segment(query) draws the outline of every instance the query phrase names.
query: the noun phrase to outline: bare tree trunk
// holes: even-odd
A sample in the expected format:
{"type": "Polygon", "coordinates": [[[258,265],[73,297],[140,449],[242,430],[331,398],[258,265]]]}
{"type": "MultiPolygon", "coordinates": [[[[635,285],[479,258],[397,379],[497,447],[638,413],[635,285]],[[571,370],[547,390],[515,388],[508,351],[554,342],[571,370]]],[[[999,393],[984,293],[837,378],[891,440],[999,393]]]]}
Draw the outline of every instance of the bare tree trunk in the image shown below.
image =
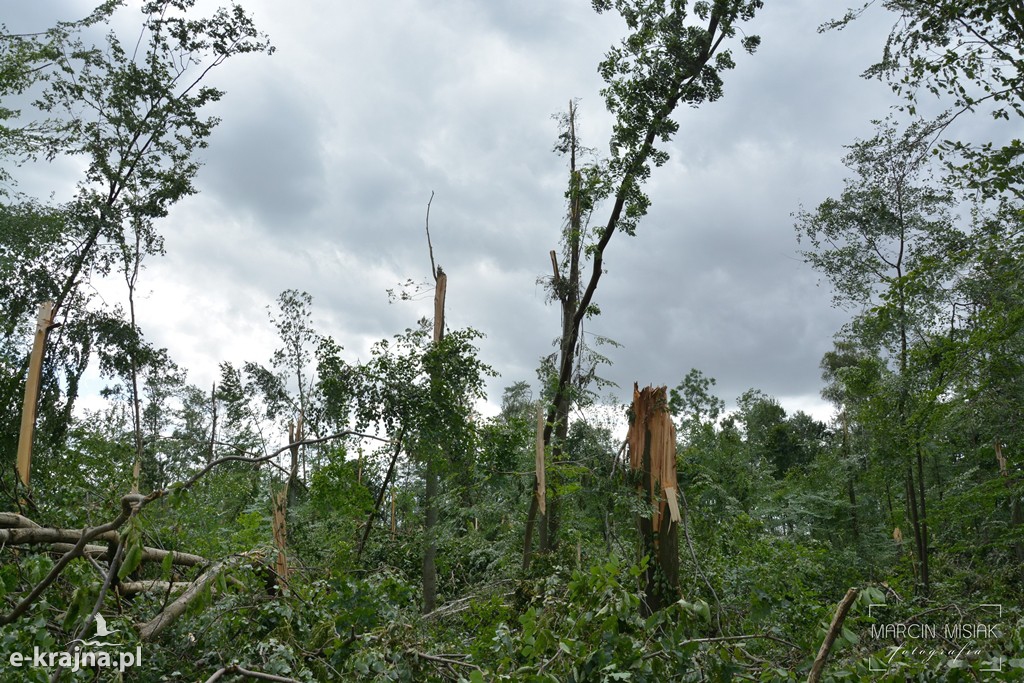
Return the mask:
{"type": "MultiPolygon", "coordinates": [[[[439,485],[438,464],[433,456],[427,460],[424,502],[425,512],[424,549],[422,567],[423,614],[431,612],[435,609],[437,592],[436,554],[437,546],[435,537],[438,520],[437,498],[439,485]]],[[[432,271],[435,281],[433,342],[436,346],[444,338],[444,321],[447,276],[439,266],[435,266],[429,235],[429,216],[430,202],[428,202],[426,227],[430,252],[432,271]]],[[[431,377],[432,382],[436,379],[431,377]]]]}
{"type": "Polygon", "coordinates": [[[850,588],[838,606],[819,651],[813,663],[811,671],[806,683],[817,683],[821,678],[830,651],[842,628],[843,623],[859,592],[857,588],[850,588]]]}
{"type": "Polygon", "coordinates": [[[920,557],[921,569],[921,579],[924,595],[928,595],[930,591],[928,535],[926,497],[924,478],[923,457],[922,449],[919,436],[916,443],[917,470],[920,504],[919,518],[921,537],[921,553],[920,557]]]}
{"type": "Polygon", "coordinates": [[[426,515],[425,526],[425,538],[422,568],[423,614],[429,613],[435,609],[437,592],[436,554],[437,548],[435,535],[438,518],[438,511],[436,503],[439,484],[439,479],[436,469],[436,465],[432,462],[427,462],[425,498],[426,515]]]}
{"type": "Polygon", "coordinates": [[[915,576],[919,592],[924,592],[924,587],[922,564],[922,540],[914,483],[913,471],[911,466],[908,462],[905,478],[905,483],[907,503],[914,540],[915,576]]]}

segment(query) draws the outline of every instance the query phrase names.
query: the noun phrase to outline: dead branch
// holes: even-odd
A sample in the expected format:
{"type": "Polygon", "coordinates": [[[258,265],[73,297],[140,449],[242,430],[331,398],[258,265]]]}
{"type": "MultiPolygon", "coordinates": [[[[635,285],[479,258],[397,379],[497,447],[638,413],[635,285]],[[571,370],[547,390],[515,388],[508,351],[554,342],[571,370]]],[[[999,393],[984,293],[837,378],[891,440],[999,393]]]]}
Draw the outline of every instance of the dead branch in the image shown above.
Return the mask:
{"type": "Polygon", "coordinates": [[[436,282],[438,271],[435,264],[430,235],[429,230],[429,215],[432,201],[435,193],[432,190],[430,198],[428,201],[426,212],[425,226],[428,243],[428,248],[431,264],[431,272],[436,282]]]}
{"type": "Polygon", "coordinates": [[[146,592],[174,592],[184,590],[191,584],[188,582],[173,582],[158,580],[144,580],[146,581],[124,582],[120,582],[117,587],[118,593],[122,595],[129,595],[146,592]]]}
{"type": "Polygon", "coordinates": [[[411,649],[406,653],[419,658],[434,662],[470,668],[482,672],[481,668],[475,664],[464,662],[446,657],[424,653],[411,649]]]}
{"type": "Polygon", "coordinates": [[[261,680],[273,681],[279,683],[301,683],[295,679],[284,677],[266,673],[249,670],[237,665],[231,665],[220,669],[208,678],[205,683],[213,683],[226,675],[238,675],[261,680]]]}
{"type": "Polygon", "coordinates": [[[199,597],[206,586],[216,579],[222,570],[228,565],[230,560],[221,560],[213,564],[201,575],[173,602],[148,622],[137,625],[141,642],[151,640],[158,635],[180,617],[191,603],[199,597]]]}
{"type": "MultiPolygon", "coordinates": [[[[774,635],[765,633],[766,634],[751,634],[698,638],[683,640],[677,644],[681,646],[694,643],[715,643],[740,641],[757,639],[768,640],[785,645],[794,650],[801,650],[800,646],[782,638],[774,635]]],[[[667,655],[662,649],[657,651],[649,652],[643,655],[642,659],[650,659],[667,655]]]]}
{"type": "Polygon", "coordinates": [[[24,614],[31,605],[56,579],[71,561],[81,555],[88,542],[103,534],[120,528],[129,518],[133,514],[140,509],[144,501],[143,497],[138,494],[128,494],[121,498],[121,513],[109,523],[83,530],[82,534],[77,543],[54,564],[50,571],[10,613],[0,616],[0,625],[10,624],[24,614]]]}
{"type": "Polygon", "coordinates": [[[828,655],[842,627],[844,621],[854,601],[860,592],[856,587],[851,587],[839,604],[824,640],[814,661],[806,683],[817,683],[821,678],[828,655]]]}
{"type": "MultiPolygon", "coordinates": [[[[0,543],[16,545],[50,544],[50,550],[61,552],[68,552],[87,530],[46,528],[37,526],[31,527],[0,529],[0,543]]],[[[207,565],[209,562],[206,558],[188,553],[145,547],[142,556],[143,561],[162,561],[167,555],[171,555],[173,564],[185,566],[207,565]]],[[[117,531],[109,531],[95,536],[91,539],[116,544],[120,542],[121,536],[117,531]]],[[[83,555],[100,556],[108,553],[107,546],[89,545],[82,549],[83,555]]]]}

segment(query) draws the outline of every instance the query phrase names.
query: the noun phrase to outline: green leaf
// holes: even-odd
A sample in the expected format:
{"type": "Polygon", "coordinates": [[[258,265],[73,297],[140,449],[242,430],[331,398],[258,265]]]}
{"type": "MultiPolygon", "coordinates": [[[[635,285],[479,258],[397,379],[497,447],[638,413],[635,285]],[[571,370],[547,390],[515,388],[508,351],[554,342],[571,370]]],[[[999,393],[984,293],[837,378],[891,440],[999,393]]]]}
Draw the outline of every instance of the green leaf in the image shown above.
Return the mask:
{"type": "Polygon", "coordinates": [[[141,540],[132,545],[132,546],[126,554],[118,573],[118,578],[123,580],[139,566],[142,561],[143,551],[141,540]]]}
{"type": "Polygon", "coordinates": [[[172,574],[173,568],[173,554],[169,552],[163,559],[161,563],[161,575],[164,580],[169,580],[172,574]]]}

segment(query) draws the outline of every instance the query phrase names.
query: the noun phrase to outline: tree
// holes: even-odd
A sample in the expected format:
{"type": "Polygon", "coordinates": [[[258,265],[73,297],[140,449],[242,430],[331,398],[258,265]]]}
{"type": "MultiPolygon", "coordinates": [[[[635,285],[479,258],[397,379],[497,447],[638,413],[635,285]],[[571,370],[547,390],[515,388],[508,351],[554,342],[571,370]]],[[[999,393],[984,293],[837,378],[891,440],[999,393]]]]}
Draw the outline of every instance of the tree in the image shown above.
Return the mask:
{"type": "MultiPolygon", "coordinates": [[[[964,113],[972,113],[986,107],[993,118],[1007,120],[1024,116],[1024,9],[1015,1],[978,2],[974,0],[886,0],[880,4],[898,16],[885,43],[881,59],[865,72],[865,76],[887,80],[894,92],[904,99],[911,114],[915,114],[923,91],[950,105],[950,111],[944,118],[943,128],[964,113]]],[[[1020,138],[1007,143],[948,141],[941,146],[943,150],[961,156],[966,163],[958,167],[951,162],[951,167],[965,177],[969,186],[987,193],[1009,191],[1020,197],[1024,183],[1024,167],[1018,162],[1024,151],[1020,138]]],[[[851,10],[841,19],[827,23],[823,28],[841,28],[856,18],[873,3],[868,2],[860,10],[851,10]]]]}
{"type": "MultiPolygon", "coordinates": [[[[358,553],[364,550],[373,521],[380,513],[384,495],[393,480],[398,456],[404,451],[427,482],[428,469],[436,468],[439,488],[454,474],[472,468],[477,439],[473,418],[474,401],[483,397],[485,376],[494,372],[477,358],[473,340],[481,335],[474,330],[454,330],[435,341],[430,333],[434,325],[422,319],[418,328],[407,330],[392,341],[384,339],[373,346],[371,360],[355,368],[341,364],[336,348],[322,347],[318,374],[328,400],[327,419],[347,422],[361,432],[371,427],[388,437],[391,459],[376,497],[375,509],[368,519],[358,553]],[[336,414],[331,412],[331,406],[351,412],[336,414]]],[[[430,507],[424,506],[424,519],[430,507]]],[[[427,585],[424,590],[437,590],[427,585]]],[[[423,548],[429,547],[429,537],[423,548]]]]}
{"type": "Polygon", "coordinates": [[[933,332],[944,311],[947,291],[966,240],[949,213],[954,201],[953,193],[934,189],[921,181],[927,169],[927,151],[933,127],[916,122],[900,134],[891,122],[884,122],[873,139],[853,144],[845,162],[858,177],[848,181],[840,198],[825,200],[814,213],[800,211],[797,222],[798,239],[806,237],[813,249],[801,252],[807,262],[826,275],[834,287],[834,302],[841,306],[856,306],[861,311],[846,332],[861,345],[881,355],[887,371],[872,388],[872,400],[862,404],[874,406],[873,428],[881,431],[875,444],[886,459],[903,463],[907,509],[914,535],[922,590],[928,592],[928,536],[923,431],[935,402],[948,378],[931,374],[916,361],[911,346],[929,347],[937,342],[933,332]],[[916,460],[916,478],[911,465],[916,460]]]}
{"type": "MultiPolygon", "coordinates": [[[[83,36],[95,28],[112,23],[121,2],[108,0],[83,20],[59,23],[47,31],[30,35],[0,34],[0,97],[34,98],[29,113],[1,107],[0,151],[13,163],[79,157],[86,169],[72,200],[54,207],[17,195],[18,203],[4,211],[9,230],[2,231],[3,257],[24,265],[3,288],[21,290],[20,296],[5,298],[5,319],[22,321],[36,301],[53,300],[59,326],[49,352],[47,386],[41,399],[44,424],[48,410],[58,416],[51,431],[58,443],[65,432],[80,380],[95,350],[108,346],[131,353],[139,332],[116,313],[93,306],[87,284],[92,277],[106,275],[121,261],[131,288],[141,257],[162,252],[162,238],[154,225],[176,201],[195,192],[193,181],[199,165],[194,153],[204,147],[218,120],[201,116],[203,107],[222,98],[223,92],[204,83],[211,70],[235,55],[273,50],[238,5],[206,17],[193,17],[194,0],[155,0],[143,3],[142,33],[123,40],[112,30],[101,47],[88,44],[83,36]],[[63,374],[63,391],[55,381],[63,374]]],[[[20,340],[12,335],[20,330],[6,325],[0,345],[13,349],[3,354],[15,362],[4,367],[0,405],[9,410],[28,361],[18,362],[20,340]]]]}
{"type": "MultiPolygon", "coordinates": [[[[593,5],[597,12],[616,10],[624,19],[630,32],[620,45],[611,49],[598,69],[607,86],[601,91],[614,121],[609,148],[616,154],[608,164],[612,202],[607,223],[597,229],[595,242],[585,248],[592,258],[590,276],[575,306],[575,311],[560,341],[561,356],[553,396],[548,405],[543,436],[545,448],[550,446],[559,406],[570,398],[574,365],[574,354],[583,320],[597,311],[592,300],[603,272],[603,254],[617,230],[634,236],[639,220],[646,214],[650,201],[641,189],[651,172],[651,165],[660,166],[668,160],[668,153],[655,145],[669,142],[679,125],[670,117],[681,102],[693,106],[719,99],[723,93],[722,72],[735,66],[730,50],[721,50],[722,42],[736,35],[741,22],[749,21],[762,6],[761,0],[728,0],[694,3],[693,14],[702,25],[689,24],[685,3],[641,0],[594,0],[593,5]]],[[[529,567],[532,550],[532,535],[538,507],[536,480],[524,540],[523,567],[529,567]]],[[[752,53],[761,42],[757,36],[744,36],[741,47],[752,53]]],[[[571,176],[569,198],[579,186],[571,176]]],[[[570,226],[573,208],[570,200],[570,226]]]]}

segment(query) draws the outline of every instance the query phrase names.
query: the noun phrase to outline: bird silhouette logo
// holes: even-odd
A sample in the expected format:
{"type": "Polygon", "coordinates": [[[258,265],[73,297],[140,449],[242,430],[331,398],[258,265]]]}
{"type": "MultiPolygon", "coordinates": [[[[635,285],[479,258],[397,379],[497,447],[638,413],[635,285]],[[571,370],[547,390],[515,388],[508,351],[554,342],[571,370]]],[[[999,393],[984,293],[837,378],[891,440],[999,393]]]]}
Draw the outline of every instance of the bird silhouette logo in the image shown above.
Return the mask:
{"type": "Polygon", "coordinates": [[[97,638],[102,638],[118,632],[117,630],[112,631],[108,630],[106,621],[102,614],[97,613],[96,618],[96,634],[97,638]]]}
{"type": "Polygon", "coordinates": [[[105,618],[102,614],[97,612],[95,617],[96,631],[96,640],[90,640],[76,639],[71,643],[80,642],[82,646],[95,647],[104,647],[111,644],[102,639],[120,631],[116,630],[109,630],[105,618]]]}

